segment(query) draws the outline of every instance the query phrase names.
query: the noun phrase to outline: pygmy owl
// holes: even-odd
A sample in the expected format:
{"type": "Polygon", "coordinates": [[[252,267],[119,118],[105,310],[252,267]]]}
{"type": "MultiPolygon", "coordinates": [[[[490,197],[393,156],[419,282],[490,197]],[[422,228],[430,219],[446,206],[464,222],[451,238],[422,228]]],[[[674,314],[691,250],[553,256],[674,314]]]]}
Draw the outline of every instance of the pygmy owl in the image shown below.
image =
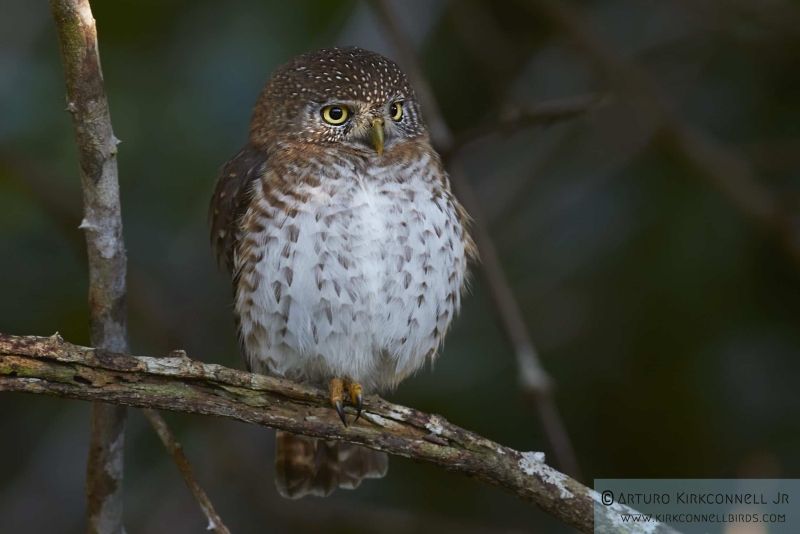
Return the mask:
{"type": "MultiPolygon", "coordinates": [[[[476,251],[467,229],[468,216],[453,195],[441,159],[432,147],[413,90],[398,65],[380,55],[358,48],[330,48],[296,57],[272,73],[255,106],[246,146],[223,167],[211,203],[212,240],[218,256],[232,272],[237,323],[244,356],[251,371],[328,386],[331,402],[346,425],[343,403],[349,398],[361,415],[362,394],[389,390],[433,358],[460,304],[470,258],[476,251]]],[[[384,477],[389,463],[385,453],[346,443],[330,442],[278,431],[276,453],[276,483],[282,496],[329,495],[336,487],[356,488],[364,478],[384,477]]]]}

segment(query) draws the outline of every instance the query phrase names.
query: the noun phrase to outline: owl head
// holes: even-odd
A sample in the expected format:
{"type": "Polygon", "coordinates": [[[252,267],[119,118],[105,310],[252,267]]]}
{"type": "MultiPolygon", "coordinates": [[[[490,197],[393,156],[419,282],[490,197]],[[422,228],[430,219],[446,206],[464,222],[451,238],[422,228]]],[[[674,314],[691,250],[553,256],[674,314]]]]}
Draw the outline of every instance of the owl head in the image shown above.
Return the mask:
{"type": "Polygon", "coordinates": [[[340,149],[344,148],[364,156],[378,156],[405,141],[427,135],[414,93],[405,75],[394,62],[378,54],[355,47],[329,48],[298,56],[275,70],[262,92],[256,105],[250,127],[250,140],[252,144],[279,149],[284,144],[303,143],[340,149]]]}

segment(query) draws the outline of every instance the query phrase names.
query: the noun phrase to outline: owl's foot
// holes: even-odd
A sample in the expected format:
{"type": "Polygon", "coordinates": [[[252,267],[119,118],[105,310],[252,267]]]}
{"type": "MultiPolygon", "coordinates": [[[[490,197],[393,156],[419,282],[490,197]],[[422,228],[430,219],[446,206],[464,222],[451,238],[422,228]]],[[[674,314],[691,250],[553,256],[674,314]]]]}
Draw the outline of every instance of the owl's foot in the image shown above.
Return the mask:
{"type": "Polygon", "coordinates": [[[347,427],[344,409],[343,408],[343,402],[344,384],[342,379],[334,378],[329,382],[330,400],[332,406],[335,407],[344,426],[347,427]]]}
{"type": "Polygon", "coordinates": [[[359,419],[362,411],[363,401],[363,389],[361,385],[356,382],[349,380],[343,380],[338,378],[334,378],[329,382],[330,400],[332,406],[336,409],[343,424],[347,426],[344,409],[344,392],[346,388],[350,398],[350,402],[355,404],[357,409],[357,414],[354,422],[359,419]]]}
{"type": "Polygon", "coordinates": [[[356,417],[354,421],[355,422],[359,419],[362,411],[363,401],[363,390],[362,386],[358,383],[353,381],[348,380],[344,383],[348,390],[348,393],[350,398],[350,402],[355,404],[357,409],[357,413],[356,417]]]}

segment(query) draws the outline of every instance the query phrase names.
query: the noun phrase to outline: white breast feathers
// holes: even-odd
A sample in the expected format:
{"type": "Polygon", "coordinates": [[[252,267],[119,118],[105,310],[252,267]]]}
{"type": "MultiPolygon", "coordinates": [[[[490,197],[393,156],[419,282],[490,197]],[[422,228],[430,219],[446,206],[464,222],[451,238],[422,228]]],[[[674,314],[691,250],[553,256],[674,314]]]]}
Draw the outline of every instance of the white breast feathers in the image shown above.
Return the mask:
{"type": "Polygon", "coordinates": [[[336,377],[354,379],[370,391],[391,388],[433,356],[458,308],[467,267],[462,232],[453,196],[443,187],[444,179],[425,156],[409,166],[359,167],[343,163],[331,168],[316,166],[303,172],[314,173],[315,179],[279,180],[292,186],[276,191],[271,170],[255,185],[253,200],[242,222],[243,234],[234,262],[239,276],[235,304],[246,354],[255,371],[322,383],[336,377]]]}

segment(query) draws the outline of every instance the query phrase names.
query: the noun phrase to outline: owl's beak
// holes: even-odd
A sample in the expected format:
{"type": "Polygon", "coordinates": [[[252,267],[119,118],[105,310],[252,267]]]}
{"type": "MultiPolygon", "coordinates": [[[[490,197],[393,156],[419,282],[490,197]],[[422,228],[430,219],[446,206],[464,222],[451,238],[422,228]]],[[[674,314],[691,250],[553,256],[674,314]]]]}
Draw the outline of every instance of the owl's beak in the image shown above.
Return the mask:
{"type": "Polygon", "coordinates": [[[371,136],[372,140],[378,155],[381,155],[383,151],[385,138],[384,127],[384,118],[376,118],[372,121],[372,125],[371,136]]]}

